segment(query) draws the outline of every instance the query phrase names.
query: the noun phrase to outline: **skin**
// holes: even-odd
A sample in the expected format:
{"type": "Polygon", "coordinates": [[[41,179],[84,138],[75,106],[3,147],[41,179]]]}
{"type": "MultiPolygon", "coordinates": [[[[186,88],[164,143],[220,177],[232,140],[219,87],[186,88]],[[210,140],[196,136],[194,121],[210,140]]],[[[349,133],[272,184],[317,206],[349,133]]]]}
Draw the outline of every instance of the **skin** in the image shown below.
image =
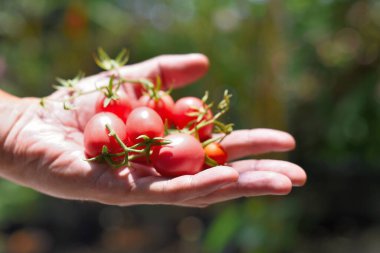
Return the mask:
{"type": "MultiPolygon", "coordinates": [[[[228,166],[213,167],[191,176],[182,176],[170,179],[161,177],[151,168],[140,165],[130,168],[111,170],[105,164],[84,162],[83,133],[84,125],[94,113],[95,94],[80,97],[75,102],[76,109],[69,111],[62,110],[62,104],[48,101],[46,109],[39,106],[39,98],[18,98],[0,90],[0,154],[0,176],[11,181],[49,195],[65,199],[93,201],[107,204],[125,206],[139,204],[165,204],[182,206],[203,207],[216,203],[242,197],[251,197],[265,195],[284,195],[289,193],[293,186],[302,186],[306,180],[306,175],[303,169],[290,162],[275,160],[237,160],[250,155],[272,152],[283,152],[291,150],[296,146],[292,136],[284,132],[268,129],[237,130],[221,142],[231,160],[228,166]]],[[[176,89],[195,81],[206,73],[209,63],[207,58],[200,54],[188,54],[186,55],[163,55],[137,64],[125,66],[119,71],[123,76],[132,78],[161,76],[163,83],[171,84],[176,89]]],[[[101,73],[82,80],[78,85],[84,89],[106,79],[107,73],[101,73]]],[[[61,90],[49,95],[49,99],[61,98],[67,91],[61,90]]],[[[132,98],[134,94],[130,86],[126,86],[125,90],[132,98]]]]}

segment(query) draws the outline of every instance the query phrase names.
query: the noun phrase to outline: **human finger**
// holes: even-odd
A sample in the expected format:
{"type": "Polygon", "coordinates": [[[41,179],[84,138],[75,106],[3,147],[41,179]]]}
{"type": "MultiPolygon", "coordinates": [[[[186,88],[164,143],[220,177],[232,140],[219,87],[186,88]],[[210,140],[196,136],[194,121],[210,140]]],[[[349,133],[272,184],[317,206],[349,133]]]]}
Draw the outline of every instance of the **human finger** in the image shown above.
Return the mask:
{"type": "Polygon", "coordinates": [[[204,207],[213,204],[243,197],[251,197],[267,195],[286,195],[291,191],[292,187],[292,183],[288,177],[279,173],[274,172],[270,171],[248,171],[240,174],[238,181],[221,188],[220,189],[205,196],[192,199],[185,202],[184,205],[189,206],[204,207]]]}
{"type": "Polygon", "coordinates": [[[287,176],[291,181],[294,186],[301,186],[305,184],[307,179],[307,176],[304,170],[299,166],[293,163],[285,161],[265,159],[261,160],[256,160],[250,159],[252,160],[244,160],[233,162],[229,165],[235,169],[240,173],[243,173],[249,171],[270,171],[278,173],[287,176]]]}
{"type": "Polygon", "coordinates": [[[230,167],[224,166],[220,166],[205,170],[193,175],[185,175],[169,179],[158,176],[147,177],[136,180],[134,189],[131,190],[131,192],[138,203],[153,204],[169,204],[180,205],[188,199],[198,198],[209,194],[217,190],[226,185],[228,185],[237,181],[239,176],[238,172],[230,167]]]}
{"type": "Polygon", "coordinates": [[[229,159],[233,160],[251,155],[272,152],[286,151],[294,149],[295,145],[295,141],[293,137],[289,134],[285,132],[277,130],[269,129],[253,129],[249,130],[238,130],[233,132],[225,137],[221,144],[225,149],[228,154],[229,159]]]}
{"type": "Polygon", "coordinates": [[[195,81],[202,77],[207,72],[209,65],[208,59],[205,55],[197,53],[191,53],[193,54],[171,55],[164,55],[158,56],[140,63],[125,66],[120,69],[121,75],[127,78],[140,78],[142,77],[155,79],[156,77],[160,77],[165,88],[178,88],[195,81]]]}

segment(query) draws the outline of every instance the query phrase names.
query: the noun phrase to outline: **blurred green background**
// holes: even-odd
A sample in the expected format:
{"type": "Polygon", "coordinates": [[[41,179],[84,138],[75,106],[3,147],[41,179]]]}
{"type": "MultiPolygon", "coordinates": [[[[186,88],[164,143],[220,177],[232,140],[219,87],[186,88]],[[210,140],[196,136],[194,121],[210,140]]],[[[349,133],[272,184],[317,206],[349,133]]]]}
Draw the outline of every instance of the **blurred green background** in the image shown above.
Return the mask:
{"type": "Polygon", "coordinates": [[[193,0],[132,0],[128,1],[112,0],[72,1],[56,0],[0,0],[0,88],[21,96],[43,96],[49,94],[56,77],[71,78],[81,69],[88,75],[99,72],[93,61],[93,54],[100,45],[113,56],[123,47],[131,50],[130,63],[139,62],[160,54],[202,52],[210,58],[211,66],[208,75],[193,85],[174,92],[177,97],[187,94],[201,96],[205,90],[212,90],[212,97],[219,98],[226,87],[233,93],[233,107],[227,119],[236,123],[236,128],[266,127],[288,131],[297,139],[297,149],[285,155],[271,154],[264,157],[289,160],[304,167],[308,174],[308,184],[285,197],[262,197],[225,202],[203,209],[156,206],[114,207],[95,204],[54,199],[4,181],[0,181],[0,252],[15,253],[74,252],[112,253],[125,252],[239,252],[243,253],[302,252],[380,252],[380,130],[380,2],[375,0],[352,1],[346,0],[325,0],[311,1],[289,0],[227,0],[215,1],[193,0]]]}

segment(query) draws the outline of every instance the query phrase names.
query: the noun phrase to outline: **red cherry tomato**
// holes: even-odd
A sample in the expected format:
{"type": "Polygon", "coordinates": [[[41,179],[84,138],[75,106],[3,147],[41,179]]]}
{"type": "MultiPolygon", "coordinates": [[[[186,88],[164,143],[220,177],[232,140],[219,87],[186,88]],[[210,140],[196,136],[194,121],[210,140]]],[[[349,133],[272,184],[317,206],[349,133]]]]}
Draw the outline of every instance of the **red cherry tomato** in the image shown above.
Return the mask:
{"type": "Polygon", "coordinates": [[[137,98],[142,97],[146,89],[139,83],[129,83],[126,85],[130,85],[133,89],[134,94],[135,93],[137,98]]]}
{"type": "Polygon", "coordinates": [[[202,170],[203,162],[204,164],[205,154],[201,144],[197,139],[190,135],[181,133],[175,133],[167,136],[164,138],[172,142],[167,145],[161,146],[157,146],[153,148],[153,153],[151,157],[153,164],[154,168],[163,176],[168,177],[174,177],[184,175],[192,175],[197,173],[202,170]]]}
{"type": "Polygon", "coordinates": [[[84,142],[85,152],[88,157],[94,157],[100,155],[102,152],[103,146],[107,146],[108,152],[112,154],[122,152],[123,150],[115,138],[108,135],[110,133],[106,127],[107,123],[112,128],[124,143],[126,140],[126,129],[125,125],[121,119],[114,114],[105,112],[107,113],[101,113],[94,115],[86,125],[84,131],[84,142]]]}
{"type": "Polygon", "coordinates": [[[105,108],[104,106],[104,102],[106,98],[105,94],[100,94],[96,103],[96,109],[95,109],[97,113],[102,112],[110,112],[115,114],[116,115],[125,122],[133,108],[132,104],[127,94],[120,90],[117,93],[119,97],[117,100],[111,100],[111,101],[105,108]]]}
{"type": "Polygon", "coordinates": [[[205,152],[208,157],[212,159],[219,165],[223,165],[227,162],[228,158],[227,152],[225,150],[219,143],[214,142],[207,145],[204,149],[205,152]]]}
{"type": "Polygon", "coordinates": [[[152,109],[148,107],[138,107],[133,110],[130,114],[127,120],[126,125],[126,130],[128,138],[130,145],[134,145],[142,141],[136,138],[140,137],[138,136],[145,135],[149,137],[149,138],[160,137],[164,136],[164,125],[159,115],[152,109]]]}
{"type": "Polygon", "coordinates": [[[141,105],[146,106],[153,109],[154,110],[159,114],[163,122],[166,123],[166,121],[169,125],[172,121],[172,114],[174,106],[174,102],[171,96],[163,91],[159,91],[158,94],[159,98],[157,99],[152,98],[148,95],[144,95],[140,97],[139,101],[141,105]]]}
{"type": "MultiPolygon", "coordinates": [[[[190,116],[189,113],[193,113],[199,111],[206,110],[206,106],[201,99],[194,97],[183,97],[176,102],[174,107],[173,114],[173,119],[175,124],[177,128],[182,129],[186,127],[191,122],[196,120],[198,116],[190,116]]],[[[213,127],[213,123],[205,126],[198,129],[199,137],[201,141],[211,138],[213,127]]],[[[205,114],[201,121],[210,120],[213,116],[211,110],[207,109],[205,114]]],[[[195,122],[188,128],[193,129],[195,125],[195,122]]]]}

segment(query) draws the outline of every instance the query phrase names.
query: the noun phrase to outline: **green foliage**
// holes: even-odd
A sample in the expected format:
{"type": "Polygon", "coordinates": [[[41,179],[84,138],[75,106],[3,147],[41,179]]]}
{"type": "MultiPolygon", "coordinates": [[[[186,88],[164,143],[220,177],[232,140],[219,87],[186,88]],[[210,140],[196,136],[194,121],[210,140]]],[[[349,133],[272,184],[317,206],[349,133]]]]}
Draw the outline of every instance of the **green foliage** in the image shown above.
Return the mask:
{"type": "Polygon", "coordinates": [[[0,184],[0,227],[7,224],[11,221],[19,223],[24,222],[33,217],[33,213],[35,205],[37,202],[39,194],[34,191],[25,188],[1,179],[0,184]]]}
{"type": "MultiPolygon", "coordinates": [[[[211,226],[206,229],[204,247],[210,252],[346,252],[328,240],[346,238],[341,234],[334,234],[334,226],[348,227],[355,236],[361,236],[357,230],[355,217],[361,217],[372,226],[379,226],[378,189],[380,153],[380,107],[379,100],[380,74],[380,1],[317,0],[313,1],[288,0],[214,1],[194,0],[140,1],[97,0],[93,1],[0,1],[0,87],[22,96],[47,96],[56,76],[67,78],[81,70],[90,75],[99,71],[91,56],[100,46],[115,56],[122,47],[130,49],[130,65],[161,54],[200,52],[205,54],[211,59],[209,73],[194,85],[176,91],[173,96],[196,95],[201,97],[205,89],[211,91],[210,100],[216,101],[226,88],[231,92],[230,111],[224,116],[227,122],[235,122],[235,129],[258,127],[274,128],[291,132],[297,140],[297,148],[291,155],[290,160],[306,167],[309,176],[308,187],[292,193],[294,198],[250,200],[226,203],[223,210],[208,209],[202,215],[212,215],[211,226]],[[316,227],[331,234],[315,234],[316,227]],[[355,222],[339,223],[341,217],[355,222]],[[351,212],[346,211],[354,206],[360,207],[351,212]]],[[[37,195],[28,190],[2,181],[0,195],[0,222],[9,223],[21,217],[34,219],[27,214],[37,195]]],[[[147,213],[140,220],[156,217],[155,208],[140,208],[147,213]]],[[[115,64],[108,61],[103,69],[110,69],[115,64]]],[[[121,63],[125,62],[127,55],[123,53],[119,58],[121,63]]],[[[288,158],[283,155],[270,155],[270,158],[288,158]]],[[[103,60],[111,58],[101,53],[103,60]]],[[[163,223],[168,224],[169,217],[163,223]]]]}
{"type": "Polygon", "coordinates": [[[228,205],[219,214],[210,227],[204,241],[205,248],[205,252],[234,252],[237,248],[242,252],[266,252],[270,253],[283,252],[290,252],[296,242],[297,236],[296,232],[298,220],[296,211],[297,201],[290,198],[284,200],[273,198],[256,198],[256,199],[228,205]]]}
{"type": "Polygon", "coordinates": [[[238,206],[234,205],[230,205],[221,212],[210,227],[204,243],[206,252],[221,252],[232,239],[233,239],[236,232],[240,227],[242,222],[240,212],[238,206]]]}

